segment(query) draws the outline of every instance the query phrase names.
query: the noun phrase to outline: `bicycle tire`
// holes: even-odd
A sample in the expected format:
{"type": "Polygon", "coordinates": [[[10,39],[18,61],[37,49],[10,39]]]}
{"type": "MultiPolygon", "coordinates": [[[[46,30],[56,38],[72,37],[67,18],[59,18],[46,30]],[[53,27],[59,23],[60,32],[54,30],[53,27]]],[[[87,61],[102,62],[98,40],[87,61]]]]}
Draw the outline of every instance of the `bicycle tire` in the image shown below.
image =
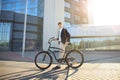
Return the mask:
{"type": "Polygon", "coordinates": [[[68,52],[65,58],[66,60],[66,62],[69,67],[76,68],[80,67],[83,63],[84,62],[84,58],[82,53],[80,51],[76,50],[72,50],[68,52]],[[78,62],[75,62],[76,59],[78,62]],[[78,63],[77,64],[77,65],[74,64],[78,63]],[[75,57],[76,57],[76,58],[75,59],[75,57]],[[74,60],[74,61],[73,62],[73,60],[74,60]]]}
{"type": "Polygon", "coordinates": [[[51,66],[52,62],[52,58],[50,54],[46,51],[41,51],[43,52],[40,52],[36,55],[34,60],[35,64],[38,68],[43,70],[49,68],[51,66]],[[46,59],[46,63],[45,61],[46,59]],[[43,62],[43,60],[44,60],[44,61],[43,62]]]}

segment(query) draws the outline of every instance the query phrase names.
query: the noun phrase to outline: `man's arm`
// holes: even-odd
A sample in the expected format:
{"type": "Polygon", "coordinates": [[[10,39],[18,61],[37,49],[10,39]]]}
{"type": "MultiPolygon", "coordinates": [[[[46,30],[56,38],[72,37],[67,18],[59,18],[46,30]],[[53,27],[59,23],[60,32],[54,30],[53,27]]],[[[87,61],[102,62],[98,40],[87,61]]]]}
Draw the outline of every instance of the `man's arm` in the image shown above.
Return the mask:
{"type": "Polygon", "coordinates": [[[68,43],[70,40],[70,35],[68,31],[66,30],[68,29],[64,29],[64,32],[66,40],[68,43]]]}

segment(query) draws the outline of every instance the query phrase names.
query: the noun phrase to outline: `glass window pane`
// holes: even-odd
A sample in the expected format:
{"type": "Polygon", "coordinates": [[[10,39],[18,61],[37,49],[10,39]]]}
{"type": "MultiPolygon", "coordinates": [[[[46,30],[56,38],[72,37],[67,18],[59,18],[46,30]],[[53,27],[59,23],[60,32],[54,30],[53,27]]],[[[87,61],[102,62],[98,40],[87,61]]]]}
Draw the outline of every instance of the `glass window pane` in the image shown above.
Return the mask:
{"type": "Polygon", "coordinates": [[[0,48],[9,48],[10,34],[11,23],[0,22],[0,48]]]}
{"type": "Polygon", "coordinates": [[[71,24],[68,22],[64,22],[64,27],[67,28],[71,27],[71,24]]]}
{"type": "Polygon", "coordinates": [[[68,8],[70,8],[70,3],[69,2],[65,2],[64,6],[68,8]]]}
{"type": "Polygon", "coordinates": [[[64,16],[67,18],[71,18],[71,14],[70,13],[65,11],[64,16]]]}

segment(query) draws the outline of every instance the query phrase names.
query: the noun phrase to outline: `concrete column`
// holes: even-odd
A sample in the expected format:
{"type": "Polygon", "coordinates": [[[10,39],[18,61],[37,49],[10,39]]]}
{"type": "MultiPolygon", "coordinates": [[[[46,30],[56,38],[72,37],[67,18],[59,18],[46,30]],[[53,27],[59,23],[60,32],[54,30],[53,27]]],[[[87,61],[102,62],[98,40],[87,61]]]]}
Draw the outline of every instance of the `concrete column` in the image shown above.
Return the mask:
{"type": "Polygon", "coordinates": [[[58,27],[57,23],[60,22],[64,22],[64,0],[45,0],[44,5],[45,5],[44,8],[44,16],[43,31],[43,48],[45,51],[48,47],[48,41],[50,37],[57,37],[58,35],[58,27]]]}

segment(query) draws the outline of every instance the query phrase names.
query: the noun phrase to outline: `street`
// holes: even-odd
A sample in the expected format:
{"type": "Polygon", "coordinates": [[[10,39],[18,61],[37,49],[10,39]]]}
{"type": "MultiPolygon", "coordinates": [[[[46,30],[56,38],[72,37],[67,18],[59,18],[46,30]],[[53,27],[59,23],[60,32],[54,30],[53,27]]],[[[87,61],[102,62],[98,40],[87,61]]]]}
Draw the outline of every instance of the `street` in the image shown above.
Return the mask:
{"type": "Polygon", "coordinates": [[[62,65],[62,68],[59,70],[52,70],[52,68],[57,64],[54,64],[49,68],[43,71],[38,69],[35,65],[33,61],[29,61],[15,60],[10,60],[4,59],[0,60],[0,79],[3,80],[7,80],[11,79],[18,80],[120,80],[120,56],[119,51],[115,52],[116,51],[108,52],[101,51],[99,52],[93,51],[95,52],[89,53],[91,52],[86,52],[86,54],[84,54],[85,60],[84,64],[79,68],[77,69],[70,69],[72,68],[65,69],[65,66],[67,65],[62,65]],[[104,52],[104,54],[102,53],[104,52]]]}

